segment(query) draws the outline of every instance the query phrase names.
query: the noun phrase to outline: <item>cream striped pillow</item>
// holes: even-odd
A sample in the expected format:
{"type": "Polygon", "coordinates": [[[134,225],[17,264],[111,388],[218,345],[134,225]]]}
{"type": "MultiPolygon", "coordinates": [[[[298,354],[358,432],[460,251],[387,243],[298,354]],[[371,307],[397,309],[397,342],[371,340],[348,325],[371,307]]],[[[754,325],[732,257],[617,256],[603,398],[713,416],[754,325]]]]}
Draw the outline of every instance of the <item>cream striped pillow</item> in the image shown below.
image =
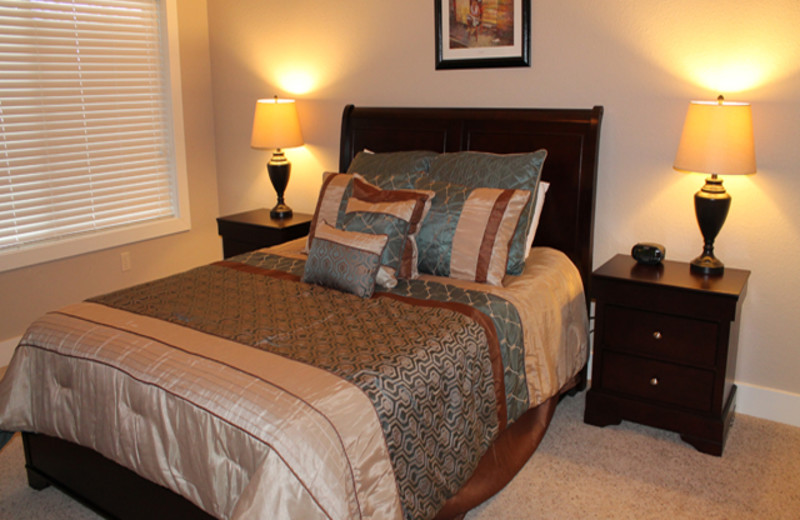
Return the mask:
{"type": "Polygon", "coordinates": [[[421,272],[501,286],[506,270],[510,246],[523,211],[531,196],[531,191],[490,188],[474,188],[427,179],[418,181],[416,187],[420,189],[431,189],[436,193],[429,213],[418,236],[419,268],[421,272]]]}

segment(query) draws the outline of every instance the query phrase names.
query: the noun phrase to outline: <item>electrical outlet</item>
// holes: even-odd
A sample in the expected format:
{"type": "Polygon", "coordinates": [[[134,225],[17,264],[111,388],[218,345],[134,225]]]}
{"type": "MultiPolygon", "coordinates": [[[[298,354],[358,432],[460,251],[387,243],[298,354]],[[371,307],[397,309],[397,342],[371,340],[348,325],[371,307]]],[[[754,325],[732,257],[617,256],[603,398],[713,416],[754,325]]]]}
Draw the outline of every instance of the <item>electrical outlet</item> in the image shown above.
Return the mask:
{"type": "Polygon", "coordinates": [[[131,270],[131,257],[130,252],[125,251],[120,254],[121,268],[122,272],[131,270]]]}

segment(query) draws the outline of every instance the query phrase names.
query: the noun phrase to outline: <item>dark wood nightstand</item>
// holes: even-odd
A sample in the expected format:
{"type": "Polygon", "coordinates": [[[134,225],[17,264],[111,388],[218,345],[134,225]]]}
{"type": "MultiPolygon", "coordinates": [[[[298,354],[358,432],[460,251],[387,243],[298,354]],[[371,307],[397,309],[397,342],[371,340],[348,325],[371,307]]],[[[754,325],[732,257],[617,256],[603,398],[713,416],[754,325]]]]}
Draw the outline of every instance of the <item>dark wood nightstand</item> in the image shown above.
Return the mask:
{"type": "Polygon", "coordinates": [[[750,271],[726,268],[722,276],[708,277],[691,274],[688,262],[669,261],[653,266],[639,264],[628,255],[617,255],[593,273],[591,289],[596,311],[591,389],[587,392],[584,421],[589,424],[604,426],[628,420],[681,433],[682,439],[703,452],[721,456],[734,413],[736,388],[734,384],[740,312],[750,271]]]}
{"type": "Polygon", "coordinates": [[[312,215],[300,213],[294,213],[292,217],[280,220],[271,219],[269,210],[264,209],[255,210],[217,218],[218,230],[223,239],[223,253],[226,258],[261,248],[280,244],[287,241],[305,236],[309,233],[312,215]]]}

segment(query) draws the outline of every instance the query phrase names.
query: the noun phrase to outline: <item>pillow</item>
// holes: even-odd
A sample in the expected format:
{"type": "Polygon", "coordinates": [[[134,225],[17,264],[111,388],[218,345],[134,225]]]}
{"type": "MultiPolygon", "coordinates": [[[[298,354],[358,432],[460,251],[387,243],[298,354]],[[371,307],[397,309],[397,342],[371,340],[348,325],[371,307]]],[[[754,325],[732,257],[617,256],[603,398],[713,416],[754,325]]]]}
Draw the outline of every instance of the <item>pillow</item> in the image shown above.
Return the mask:
{"type": "Polygon", "coordinates": [[[421,272],[501,286],[506,270],[511,243],[522,214],[531,196],[530,191],[492,188],[477,188],[427,179],[420,179],[417,183],[417,188],[435,191],[430,211],[423,224],[418,236],[419,268],[421,272]]]}
{"type": "Polygon", "coordinates": [[[345,231],[336,229],[324,222],[317,224],[317,232],[309,253],[301,280],[306,283],[315,284],[351,293],[363,298],[369,298],[374,292],[377,274],[380,264],[380,259],[387,242],[388,236],[345,231]]]}
{"type": "Polygon", "coordinates": [[[308,253],[312,245],[318,224],[324,221],[335,227],[346,206],[347,201],[352,193],[352,183],[355,176],[348,174],[325,172],[323,175],[323,179],[314,214],[310,225],[309,232],[303,252],[308,253]]]}
{"type": "Polygon", "coordinates": [[[532,221],[528,233],[526,242],[525,259],[529,256],[532,245],[541,215],[542,209],[545,201],[545,197],[550,185],[547,181],[540,181],[536,194],[536,199],[534,205],[534,211],[532,221]]]}
{"type": "Polygon", "coordinates": [[[428,175],[424,172],[418,171],[416,172],[393,173],[389,172],[376,174],[371,175],[369,181],[372,184],[386,190],[414,189],[416,181],[428,175]]]}
{"type": "Polygon", "coordinates": [[[530,191],[531,195],[516,229],[509,254],[507,269],[508,274],[520,274],[524,266],[527,239],[533,218],[534,202],[543,165],[548,152],[542,149],[531,153],[507,154],[497,154],[471,151],[441,154],[431,162],[430,177],[436,180],[472,187],[487,187],[505,189],[521,189],[530,191]]]}
{"type": "Polygon", "coordinates": [[[348,200],[343,216],[340,216],[337,226],[344,230],[388,235],[388,241],[381,260],[381,270],[378,283],[389,288],[396,286],[396,277],[405,278],[415,278],[418,274],[416,236],[427,213],[434,193],[429,191],[413,190],[383,190],[356,177],[353,181],[352,195],[348,200]]]}
{"type": "MultiPolygon", "coordinates": [[[[316,227],[323,221],[340,229],[344,228],[348,205],[354,193],[358,195],[358,200],[366,204],[373,203],[406,202],[409,212],[396,211],[394,215],[387,213],[376,207],[375,211],[368,211],[365,205],[360,206],[358,215],[351,215],[347,220],[347,230],[353,231],[390,233],[392,219],[404,220],[404,223],[396,222],[390,237],[392,247],[386,257],[386,262],[378,274],[378,284],[390,288],[396,285],[397,277],[406,278],[414,278],[418,277],[416,236],[421,223],[428,211],[433,192],[422,192],[418,190],[389,191],[383,190],[364,181],[360,174],[344,174],[325,172],[323,176],[323,182],[304,251],[309,252],[316,235],[316,227]],[[408,219],[401,219],[402,215],[408,215],[408,219]],[[366,213],[375,213],[368,217],[366,213]]],[[[357,213],[355,209],[349,213],[357,213]]]]}
{"type": "Polygon", "coordinates": [[[374,185],[373,176],[384,173],[400,173],[429,172],[432,159],[440,154],[430,151],[408,151],[377,153],[365,150],[356,154],[347,169],[347,173],[358,173],[374,185]]]}

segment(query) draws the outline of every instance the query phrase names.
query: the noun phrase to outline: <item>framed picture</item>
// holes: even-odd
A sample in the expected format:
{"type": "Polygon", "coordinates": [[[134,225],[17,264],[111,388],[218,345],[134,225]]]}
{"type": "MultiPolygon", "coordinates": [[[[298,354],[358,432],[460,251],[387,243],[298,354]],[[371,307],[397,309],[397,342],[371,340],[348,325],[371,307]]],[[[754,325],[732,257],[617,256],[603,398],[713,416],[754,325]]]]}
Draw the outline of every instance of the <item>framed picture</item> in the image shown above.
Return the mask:
{"type": "Polygon", "coordinates": [[[436,69],[450,69],[530,66],[530,22],[531,0],[435,0],[436,69]]]}

